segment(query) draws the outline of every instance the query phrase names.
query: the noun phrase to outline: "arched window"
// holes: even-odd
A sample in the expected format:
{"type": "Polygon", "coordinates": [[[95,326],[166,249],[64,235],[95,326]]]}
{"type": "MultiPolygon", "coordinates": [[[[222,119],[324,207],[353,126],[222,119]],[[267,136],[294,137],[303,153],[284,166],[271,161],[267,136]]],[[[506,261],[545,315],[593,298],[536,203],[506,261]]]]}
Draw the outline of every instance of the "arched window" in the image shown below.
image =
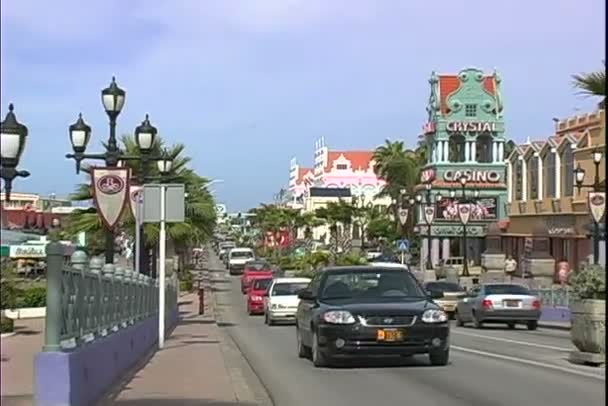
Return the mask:
{"type": "Polygon", "coordinates": [[[477,137],[476,142],[476,162],[481,163],[492,163],[492,148],[493,140],[491,136],[486,134],[484,134],[477,137]]]}
{"type": "Polygon", "coordinates": [[[539,184],[538,183],[539,179],[538,175],[538,169],[539,157],[534,155],[528,162],[527,170],[528,174],[527,176],[528,180],[529,188],[529,198],[534,200],[538,198],[538,188],[539,184]]]}
{"type": "Polygon", "coordinates": [[[514,181],[516,194],[515,195],[515,200],[522,200],[523,196],[523,186],[522,188],[523,182],[523,160],[517,159],[515,164],[514,177],[515,177],[514,181]]]}
{"type": "Polygon", "coordinates": [[[465,162],[465,138],[462,134],[457,134],[451,136],[449,140],[449,156],[448,158],[449,162],[465,162]]]}
{"type": "Polygon", "coordinates": [[[563,192],[564,196],[573,196],[573,182],[574,160],[572,148],[570,145],[567,145],[564,150],[562,157],[561,168],[561,173],[563,177],[563,192]]]}
{"type": "Polygon", "coordinates": [[[555,177],[555,173],[556,169],[555,164],[555,153],[551,151],[546,153],[544,160],[543,170],[544,188],[544,193],[546,197],[550,198],[554,198],[556,190],[555,177]]]}

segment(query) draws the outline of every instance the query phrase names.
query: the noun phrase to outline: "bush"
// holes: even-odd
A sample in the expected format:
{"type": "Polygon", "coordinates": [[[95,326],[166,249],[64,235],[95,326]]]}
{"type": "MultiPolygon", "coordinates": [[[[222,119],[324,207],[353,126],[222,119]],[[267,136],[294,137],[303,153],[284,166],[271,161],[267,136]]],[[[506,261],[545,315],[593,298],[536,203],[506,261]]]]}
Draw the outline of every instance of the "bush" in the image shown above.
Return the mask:
{"type": "Polygon", "coordinates": [[[569,282],[572,287],[574,296],[580,299],[593,299],[606,300],[606,273],[601,265],[589,265],[579,272],[571,274],[569,282]]]}
{"type": "Polygon", "coordinates": [[[47,296],[45,287],[34,287],[23,290],[17,300],[17,308],[46,307],[46,296],[47,296]]]}
{"type": "Polygon", "coordinates": [[[187,271],[183,274],[181,281],[180,282],[180,291],[185,292],[191,292],[193,289],[193,276],[191,272],[187,271]]]}
{"type": "Polygon", "coordinates": [[[12,319],[2,316],[0,318],[0,333],[9,333],[14,331],[14,322],[12,319]]]}

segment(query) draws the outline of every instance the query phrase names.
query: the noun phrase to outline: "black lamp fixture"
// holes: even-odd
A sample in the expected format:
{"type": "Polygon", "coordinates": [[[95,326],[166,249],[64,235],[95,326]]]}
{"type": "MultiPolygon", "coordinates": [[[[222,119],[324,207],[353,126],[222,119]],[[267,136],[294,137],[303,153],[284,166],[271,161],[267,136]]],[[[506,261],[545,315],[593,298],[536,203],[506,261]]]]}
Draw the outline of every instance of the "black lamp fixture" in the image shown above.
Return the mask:
{"type": "Polygon", "coordinates": [[[169,154],[165,151],[163,153],[161,158],[157,160],[157,167],[161,175],[165,176],[166,175],[171,171],[173,163],[172,159],[169,154]]]}
{"type": "Polygon", "coordinates": [[[153,126],[150,123],[148,114],[146,114],[145,119],[135,130],[135,140],[139,150],[144,154],[149,153],[152,149],[154,145],[156,138],[157,133],[157,129],[153,126]]]}
{"type": "Polygon", "coordinates": [[[24,150],[28,133],[28,130],[26,126],[18,122],[14,112],[14,107],[12,103],[9,106],[9,111],[6,116],[4,121],[0,122],[0,177],[4,180],[5,192],[5,200],[10,201],[13,180],[17,177],[28,177],[30,173],[24,170],[18,170],[17,167],[24,150]]]}
{"type": "Polygon", "coordinates": [[[102,103],[106,112],[110,118],[116,118],[120,113],[125,104],[126,96],[126,92],[122,89],[116,84],[115,77],[112,77],[112,81],[110,85],[106,88],[102,90],[102,103]]]}

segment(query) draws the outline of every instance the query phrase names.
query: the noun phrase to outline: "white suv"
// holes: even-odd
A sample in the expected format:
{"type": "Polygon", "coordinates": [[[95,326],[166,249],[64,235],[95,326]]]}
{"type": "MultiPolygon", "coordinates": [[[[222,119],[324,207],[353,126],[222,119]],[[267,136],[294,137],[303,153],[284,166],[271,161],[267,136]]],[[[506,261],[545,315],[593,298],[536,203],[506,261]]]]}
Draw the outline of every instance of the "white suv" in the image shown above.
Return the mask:
{"type": "Polygon", "coordinates": [[[232,248],[228,253],[228,268],[230,275],[242,274],[246,263],[256,258],[255,257],[253,250],[249,248],[232,248]]]}

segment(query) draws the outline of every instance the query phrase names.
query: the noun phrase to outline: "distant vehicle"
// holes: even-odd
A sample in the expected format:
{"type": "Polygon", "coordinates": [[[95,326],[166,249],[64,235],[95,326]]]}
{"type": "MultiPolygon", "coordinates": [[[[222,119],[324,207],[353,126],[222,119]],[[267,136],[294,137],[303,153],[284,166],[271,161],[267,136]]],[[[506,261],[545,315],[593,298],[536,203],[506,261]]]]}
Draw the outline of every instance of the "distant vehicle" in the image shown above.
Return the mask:
{"type": "Polygon", "coordinates": [[[382,252],[378,250],[368,250],[366,254],[367,260],[373,260],[381,256],[382,256],[382,252]]]}
{"type": "Polygon", "coordinates": [[[265,324],[272,325],[278,322],[294,322],[299,303],[298,292],[308,286],[310,278],[276,278],[273,282],[268,291],[265,301],[265,324]]]}
{"type": "Polygon", "coordinates": [[[466,297],[460,299],[457,303],[456,314],[457,325],[462,326],[468,322],[472,322],[475,328],[482,328],[484,323],[505,323],[511,329],[515,328],[517,324],[525,324],[529,330],[537,329],[541,311],[541,302],[539,298],[532,294],[528,288],[519,284],[496,283],[479,285],[473,288],[466,297]]]}
{"type": "Polygon", "coordinates": [[[433,301],[439,305],[447,313],[450,318],[454,317],[457,305],[459,299],[467,295],[466,290],[457,283],[442,281],[433,281],[429,282],[425,282],[423,286],[433,301]]]}
{"type": "Polygon", "coordinates": [[[226,253],[229,249],[234,248],[236,246],[234,242],[222,242],[218,244],[218,250],[219,260],[223,260],[226,253]]]}
{"type": "Polygon", "coordinates": [[[272,283],[272,278],[263,277],[253,279],[252,284],[250,288],[247,293],[247,311],[249,315],[262,314],[264,313],[264,298],[269,288],[272,283]]]}
{"type": "Polygon", "coordinates": [[[241,274],[245,268],[245,264],[255,258],[253,250],[249,248],[234,248],[229,251],[227,259],[227,265],[230,275],[234,275],[241,274]]]}
{"type": "Polygon", "coordinates": [[[244,295],[247,291],[251,284],[253,280],[263,277],[269,277],[270,279],[274,278],[272,266],[268,262],[261,260],[249,260],[245,265],[241,279],[241,290],[244,295]]]}
{"type": "MultiPolygon", "coordinates": [[[[442,279],[446,278],[447,274],[447,268],[454,268],[459,276],[462,276],[464,269],[464,257],[451,257],[446,259],[436,268],[435,272],[437,279],[442,279]]],[[[478,276],[482,274],[482,267],[480,266],[469,265],[468,269],[470,276],[478,276]]]]}
{"type": "Polygon", "coordinates": [[[408,356],[416,354],[428,354],[432,365],[447,365],[449,358],[449,326],[447,314],[428,297],[412,273],[399,268],[364,265],[326,268],[313,278],[308,288],[299,293],[300,300],[296,317],[298,357],[310,356],[315,367],[331,365],[336,358],[360,357],[381,355],[408,356]]]}

